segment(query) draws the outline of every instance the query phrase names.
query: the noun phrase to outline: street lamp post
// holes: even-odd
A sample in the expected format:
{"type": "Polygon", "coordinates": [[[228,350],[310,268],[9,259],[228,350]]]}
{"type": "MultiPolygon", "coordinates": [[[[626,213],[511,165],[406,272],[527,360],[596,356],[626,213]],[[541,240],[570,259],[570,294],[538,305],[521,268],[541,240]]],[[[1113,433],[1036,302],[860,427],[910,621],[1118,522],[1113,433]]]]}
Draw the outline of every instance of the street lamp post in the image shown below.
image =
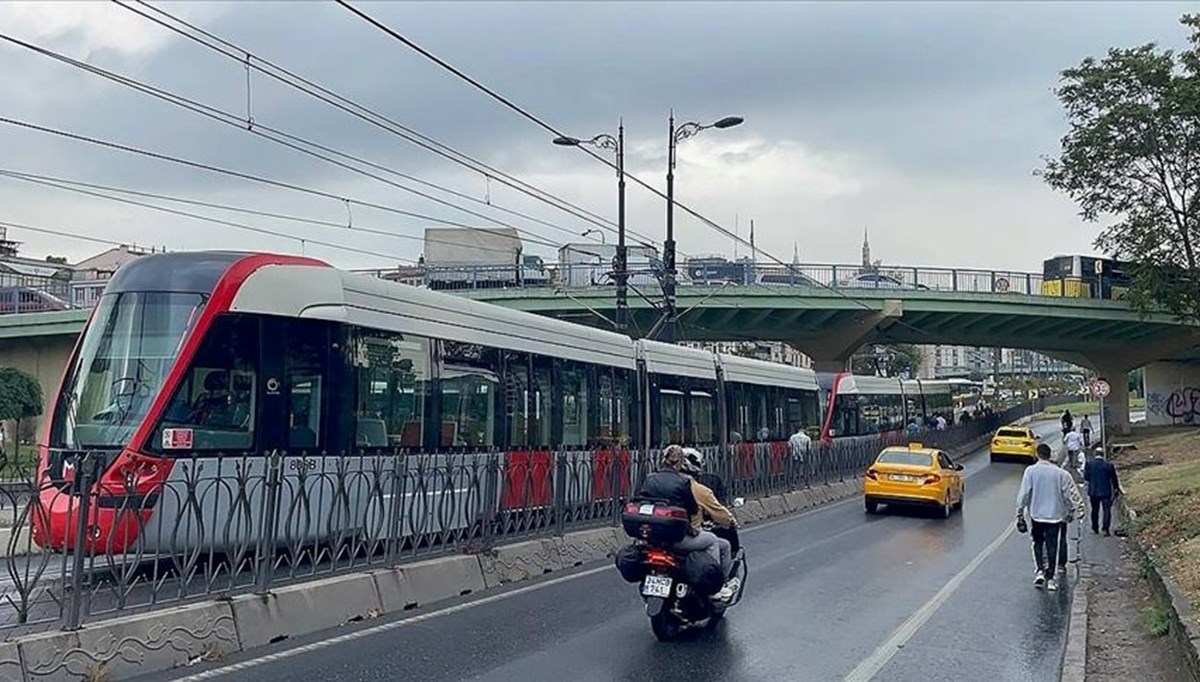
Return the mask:
{"type": "MultiPolygon", "coordinates": [[[[554,144],[565,146],[578,146],[586,144],[602,149],[616,151],[616,173],[618,181],[618,240],[613,261],[613,270],[616,287],[616,308],[615,323],[618,331],[624,333],[628,325],[628,314],[627,281],[628,283],[625,207],[625,189],[623,120],[619,124],[617,138],[604,133],[587,140],[565,136],[558,137],[553,140],[554,144]]],[[[593,231],[588,229],[585,235],[593,231]]]]}
{"type": "Polygon", "coordinates": [[[663,265],[664,269],[662,285],[665,303],[665,322],[662,326],[660,339],[673,344],[677,337],[676,278],[676,248],[673,219],[674,207],[674,171],[676,164],[676,147],[679,142],[710,128],[724,129],[736,126],[744,122],[743,118],[734,116],[726,117],[707,125],[691,122],[676,127],[672,110],[669,120],[669,145],[668,154],[666,234],[664,245],[663,265]]]}

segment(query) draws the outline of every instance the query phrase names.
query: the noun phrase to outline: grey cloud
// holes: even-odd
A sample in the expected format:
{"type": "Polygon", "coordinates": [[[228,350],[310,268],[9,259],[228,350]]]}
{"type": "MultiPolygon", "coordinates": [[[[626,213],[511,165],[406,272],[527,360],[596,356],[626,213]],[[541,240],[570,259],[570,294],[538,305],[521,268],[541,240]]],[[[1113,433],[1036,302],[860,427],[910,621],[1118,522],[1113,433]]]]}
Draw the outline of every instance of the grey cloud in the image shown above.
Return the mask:
{"type": "MultiPolygon", "coordinates": [[[[745,115],[748,124],[725,135],[766,141],[750,151],[726,153],[725,164],[743,163],[773,140],[797,142],[818,153],[855,156],[926,184],[967,178],[1025,190],[1039,153],[1053,152],[1062,124],[1051,90],[1058,70],[1114,45],[1176,40],[1181,34],[1175,20],[1188,4],[814,3],[369,3],[363,8],[573,135],[610,131],[624,115],[631,147],[630,169],[661,175],[669,107],[685,119],[709,120],[727,114],[745,115]]],[[[612,216],[606,170],[550,143],[548,134],[448,75],[331,3],[241,3],[205,23],[206,27],[438,139],[520,175],[597,174],[573,201],[612,216]]],[[[445,217],[469,218],[381,185],[356,181],[352,175],[158,102],[32,56],[0,48],[7,66],[0,92],[13,105],[11,115],[295,182],[330,187],[352,187],[368,197],[445,217]]],[[[253,79],[253,108],[256,119],[413,174],[433,177],[475,195],[483,192],[479,178],[457,171],[428,153],[257,76],[253,79]]],[[[244,183],[0,128],[5,165],[200,196],[239,192],[266,203],[290,204],[279,192],[247,188],[244,183]]],[[[235,111],[245,108],[245,74],[240,66],[177,38],[146,58],[99,50],[89,60],[235,111]]],[[[775,207],[738,205],[738,196],[694,196],[696,206],[727,224],[736,211],[786,214],[775,207]]],[[[847,200],[819,205],[823,221],[862,221],[886,209],[843,205],[847,200]]],[[[638,221],[660,231],[661,202],[637,200],[638,221]]],[[[558,220],[561,215],[496,188],[494,192],[520,209],[558,220]]],[[[291,203],[323,215],[337,213],[327,202],[292,199],[291,203]]],[[[67,35],[54,43],[69,52],[78,35],[67,35]]]]}

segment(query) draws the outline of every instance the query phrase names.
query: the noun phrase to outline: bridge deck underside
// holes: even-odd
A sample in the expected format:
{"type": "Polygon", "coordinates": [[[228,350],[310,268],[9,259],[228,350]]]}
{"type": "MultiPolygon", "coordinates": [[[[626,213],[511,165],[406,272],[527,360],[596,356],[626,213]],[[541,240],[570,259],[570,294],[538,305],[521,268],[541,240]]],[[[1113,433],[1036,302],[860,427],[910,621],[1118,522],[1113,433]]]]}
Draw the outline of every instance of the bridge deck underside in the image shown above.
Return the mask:
{"type": "MultiPolygon", "coordinates": [[[[1175,339],[1186,346],[1198,331],[1163,314],[1142,318],[1120,301],[1081,299],[1058,299],[1010,294],[975,294],[915,291],[864,291],[848,296],[838,292],[815,290],[804,293],[764,286],[731,293],[719,287],[690,287],[678,296],[680,339],[707,341],[772,340],[800,343],[817,340],[831,332],[890,312],[863,341],[1021,348],[1076,354],[1120,352],[1124,349],[1175,339]]],[[[615,313],[611,292],[602,289],[585,292],[472,292],[475,298],[602,328],[610,328],[615,313]]],[[[630,298],[631,331],[645,334],[662,315],[645,300],[630,298]]],[[[1175,359],[1200,357],[1200,348],[1170,354],[1175,359]]]]}

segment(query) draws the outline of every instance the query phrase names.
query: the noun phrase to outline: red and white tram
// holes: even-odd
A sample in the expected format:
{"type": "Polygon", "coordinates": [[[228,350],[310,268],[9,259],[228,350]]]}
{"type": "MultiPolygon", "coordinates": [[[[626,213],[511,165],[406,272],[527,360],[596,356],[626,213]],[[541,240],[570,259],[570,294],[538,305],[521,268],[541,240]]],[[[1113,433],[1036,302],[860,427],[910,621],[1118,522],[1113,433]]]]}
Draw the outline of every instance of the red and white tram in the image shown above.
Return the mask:
{"type": "Polygon", "coordinates": [[[939,414],[952,422],[953,414],[951,383],[940,380],[904,380],[893,378],[855,375],[844,372],[821,374],[819,379],[826,400],[824,420],[821,432],[822,439],[859,436],[903,431],[910,420],[914,420],[922,427],[939,414]]]}
{"type": "MultiPolygon", "coordinates": [[[[110,280],[79,341],[51,408],[39,467],[41,512],[34,516],[34,540],[44,548],[71,546],[78,520],[78,465],[84,452],[100,462],[90,484],[86,547],[102,552],[179,549],[182,543],[243,544],[261,531],[258,500],[226,493],[230,481],[264,477],[268,452],[287,452],[285,495],[296,495],[306,469],[324,469],[327,460],[363,460],[356,455],[397,451],[437,455],[504,451],[508,477],[549,470],[554,451],[592,451],[594,467],[606,466],[629,449],[683,442],[693,445],[726,445],[730,440],[783,442],[794,429],[819,425],[817,378],[811,371],[646,341],[445,294],[340,271],[312,258],[226,252],[150,254],[125,265],[110,280]]],[[[531,490],[514,480],[500,481],[499,509],[549,503],[550,487],[543,479],[531,490]]],[[[333,528],[303,530],[316,539],[333,528]]]]}

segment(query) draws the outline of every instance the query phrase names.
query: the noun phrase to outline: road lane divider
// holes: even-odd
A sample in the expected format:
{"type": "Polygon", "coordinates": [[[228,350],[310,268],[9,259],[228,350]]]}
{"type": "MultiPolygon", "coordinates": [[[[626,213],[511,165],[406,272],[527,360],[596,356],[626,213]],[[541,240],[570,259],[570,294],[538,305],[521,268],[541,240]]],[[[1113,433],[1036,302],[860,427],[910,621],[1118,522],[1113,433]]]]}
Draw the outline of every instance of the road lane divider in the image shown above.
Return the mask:
{"type": "Polygon", "coordinates": [[[961,570],[946,583],[933,597],[918,609],[895,630],[891,636],[844,678],[844,682],[867,682],[875,677],[940,608],[961,586],[970,575],[992,555],[1015,531],[1015,522],[1011,522],[1000,535],[981,551],[961,570]]]}

